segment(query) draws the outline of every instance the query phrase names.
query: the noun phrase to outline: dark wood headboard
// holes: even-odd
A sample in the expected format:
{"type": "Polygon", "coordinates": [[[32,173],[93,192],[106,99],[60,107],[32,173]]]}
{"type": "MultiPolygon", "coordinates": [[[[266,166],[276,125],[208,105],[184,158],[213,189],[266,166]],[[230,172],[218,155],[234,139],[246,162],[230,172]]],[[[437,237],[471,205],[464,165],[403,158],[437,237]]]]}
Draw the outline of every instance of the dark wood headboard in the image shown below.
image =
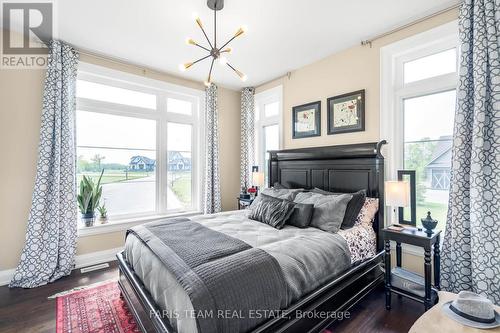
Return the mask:
{"type": "Polygon", "coordinates": [[[383,250],[382,230],[384,226],[384,159],[380,152],[381,146],[387,142],[384,140],[379,142],[335,146],[269,151],[270,156],[269,167],[269,187],[277,182],[289,188],[301,188],[310,189],[316,187],[327,191],[338,192],[354,192],[366,188],[367,196],[379,198],[379,209],[373,225],[374,229],[377,234],[377,251],[383,250]]]}

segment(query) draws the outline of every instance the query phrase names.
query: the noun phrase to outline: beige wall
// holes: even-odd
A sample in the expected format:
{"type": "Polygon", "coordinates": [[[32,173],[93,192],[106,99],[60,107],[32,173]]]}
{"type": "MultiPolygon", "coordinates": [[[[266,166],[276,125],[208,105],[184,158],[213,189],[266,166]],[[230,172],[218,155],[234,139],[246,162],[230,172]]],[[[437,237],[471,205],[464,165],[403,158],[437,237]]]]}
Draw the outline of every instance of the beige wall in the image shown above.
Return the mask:
{"type": "MultiPolygon", "coordinates": [[[[357,143],[377,141],[381,140],[379,131],[380,101],[380,48],[386,45],[457,19],[458,15],[458,10],[452,10],[440,15],[378,40],[373,43],[372,47],[366,46],[359,46],[353,47],[291,72],[290,78],[286,77],[278,78],[257,87],[255,92],[259,93],[279,85],[283,85],[283,137],[284,149],[357,143]],[[365,122],[365,131],[338,135],[327,135],[327,111],[326,98],[361,89],[366,89],[365,122]],[[299,139],[292,139],[291,111],[293,106],[299,105],[319,100],[321,101],[322,115],[322,135],[319,137],[299,139]]],[[[423,256],[405,251],[403,255],[403,267],[423,275],[423,256]]],[[[395,251],[392,251],[392,264],[395,265],[395,251]]]]}
{"type": "MultiPolygon", "coordinates": [[[[0,271],[13,268],[17,265],[20,253],[24,244],[27,220],[30,208],[36,167],[38,138],[39,134],[43,84],[45,70],[0,70],[0,151],[2,155],[0,166],[0,174],[3,175],[0,187],[0,210],[3,214],[0,220],[0,271]]],[[[223,210],[234,209],[236,204],[234,199],[239,190],[239,145],[233,142],[239,142],[240,111],[240,92],[219,88],[220,154],[222,180],[221,189],[223,210]]],[[[87,62],[192,88],[203,90],[204,84],[161,73],[144,71],[138,67],[103,60],[82,55],[81,60],[87,62]]],[[[114,232],[78,238],[77,255],[123,246],[124,232],[114,232]]]]}
{"type": "Polygon", "coordinates": [[[372,46],[358,46],[339,52],[321,60],[291,72],[290,78],[286,77],[275,79],[256,88],[257,93],[261,92],[278,85],[283,84],[283,141],[285,149],[318,146],[335,145],[376,141],[380,140],[379,127],[380,83],[380,48],[388,44],[435,27],[456,19],[458,15],[457,10],[452,10],[445,13],[378,40],[374,42],[372,46]],[[326,98],[358,90],[366,89],[365,122],[366,131],[336,135],[327,135],[327,111],[326,98]],[[291,109],[295,106],[321,100],[322,135],[318,137],[299,139],[292,139],[291,109]]]}

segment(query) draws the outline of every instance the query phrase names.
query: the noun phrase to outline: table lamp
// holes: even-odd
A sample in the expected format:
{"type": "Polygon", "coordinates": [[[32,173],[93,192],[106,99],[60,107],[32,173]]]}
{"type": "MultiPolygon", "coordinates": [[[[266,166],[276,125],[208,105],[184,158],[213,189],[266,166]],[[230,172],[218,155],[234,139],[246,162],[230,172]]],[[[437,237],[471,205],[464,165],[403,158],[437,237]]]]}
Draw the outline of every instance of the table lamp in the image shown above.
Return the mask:
{"type": "Polygon", "coordinates": [[[263,172],[252,172],[252,183],[255,188],[256,188],[256,192],[255,194],[257,197],[258,193],[258,189],[259,187],[264,185],[265,176],[263,172]]]}
{"type": "Polygon", "coordinates": [[[395,207],[408,207],[410,199],[410,185],[408,181],[385,181],[385,205],[388,206],[393,207],[392,216],[391,221],[395,221],[396,211],[395,207]]]}

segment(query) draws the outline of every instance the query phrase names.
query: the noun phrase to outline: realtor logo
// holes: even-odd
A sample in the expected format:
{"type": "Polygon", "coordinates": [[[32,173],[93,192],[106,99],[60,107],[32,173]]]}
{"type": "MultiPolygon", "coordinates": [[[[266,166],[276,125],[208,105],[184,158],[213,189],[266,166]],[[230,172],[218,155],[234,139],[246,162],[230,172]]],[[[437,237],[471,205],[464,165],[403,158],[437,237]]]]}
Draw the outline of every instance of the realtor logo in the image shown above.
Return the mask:
{"type": "Polygon", "coordinates": [[[45,45],[52,39],[53,33],[53,2],[40,2],[32,3],[24,2],[4,1],[2,4],[2,24],[3,28],[2,43],[2,52],[1,67],[18,69],[21,68],[35,68],[46,67],[48,49],[45,45]]]}

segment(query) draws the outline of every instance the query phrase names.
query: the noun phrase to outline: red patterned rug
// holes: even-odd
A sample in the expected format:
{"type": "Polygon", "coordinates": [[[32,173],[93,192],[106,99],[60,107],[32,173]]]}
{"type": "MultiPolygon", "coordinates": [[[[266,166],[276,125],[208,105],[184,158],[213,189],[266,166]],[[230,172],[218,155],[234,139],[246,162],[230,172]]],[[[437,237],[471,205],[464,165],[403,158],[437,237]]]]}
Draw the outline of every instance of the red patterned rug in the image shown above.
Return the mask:
{"type": "Polygon", "coordinates": [[[56,333],[135,333],[140,331],[135,320],[129,310],[124,300],[120,299],[120,292],[117,281],[113,281],[69,293],[56,298],[56,333]]]}

